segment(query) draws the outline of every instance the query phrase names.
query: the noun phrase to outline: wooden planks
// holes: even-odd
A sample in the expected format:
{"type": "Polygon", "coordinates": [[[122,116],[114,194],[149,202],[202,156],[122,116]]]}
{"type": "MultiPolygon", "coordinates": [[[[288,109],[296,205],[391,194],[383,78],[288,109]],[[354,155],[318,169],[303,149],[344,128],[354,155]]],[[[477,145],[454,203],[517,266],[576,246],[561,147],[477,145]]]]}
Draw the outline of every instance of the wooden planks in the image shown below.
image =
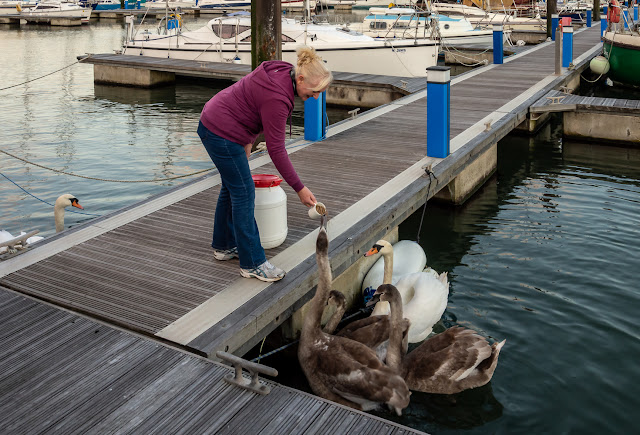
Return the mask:
{"type": "Polygon", "coordinates": [[[24,297],[0,288],[0,391],[4,393],[0,397],[0,432],[5,433],[226,433],[262,433],[269,434],[323,432],[328,429],[365,434],[384,430],[389,433],[421,433],[409,428],[360,412],[349,409],[269,381],[272,392],[266,396],[257,395],[224,382],[222,378],[232,372],[231,368],[180,352],[24,297]]]}
{"type": "MultiPolygon", "coordinates": [[[[252,71],[250,65],[216,62],[151,57],[147,56],[137,56],[122,54],[90,54],[86,56],[78,56],[79,62],[98,65],[105,65],[153,70],[157,71],[170,72],[180,75],[238,80],[252,71]]],[[[335,71],[333,85],[337,86],[342,85],[366,85],[376,87],[382,87],[386,86],[408,94],[426,88],[426,78],[384,76],[371,74],[351,73],[335,71]]]]}
{"type": "MultiPolygon", "coordinates": [[[[210,319],[212,323],[202,333],[207,335],[188,342],[193,350],[208,355],[234,341],[232,335],[251,330],[255,336],[275,327],[295,307],[302,303],[314,286],[314,259],[305,255],[296,259],[285,283],[274,284],[261,296],[262,288],[245,301],[244,294],[249,283],[239,278],[237,261],[217,262],[211,258],[210,246],[212,222],[219,189],[216,181],[211,181],[208,187],[194,188],[199,182],[188,183],[192,193],[179,197],[180,188],[171,192],[177,198],[146,212],[136,211],[137,218],[120,224],[65,250],[6,276],[0,273],[0,284],[146,334],[155,334],[232,288],[241,293],[237,298],[225,296],[227,300],[242,300],[232,314],[210,319]]],[[[454,78],[451,90],[451,134],[453,155],[438,164],[438,185],[433,187],[428,179],[416,180],[411,194],[398,195],[379,205],[380,211],[368,216],[353,209],[354,204],[391,182],[423,158],[426,151],[426,99],[423,92],[340,124],[342,131],[321,142],[302,148],[295,148],[290,157],[302,179],[328,207],[333,218],[347,212],[355,217],[350,228],[345,226],[333,259],[338,271],[357,257],[356,251],[387,226],[398,224],[405,215],[446,184],[489,145],[507,134],[527,111],[535,92],[563,81],[562,76],[539,85],[553,68],[553,45],[547,44],[528,51],[500,66],[495,65],[454,78]],[[488,115],[492,121],[487,130],[481,121],[488,115]]],[[[289,236],[283,245],[266,253],[269,258],[278,255],[286,257],[316,228],[317,223],[308,219],[295,194],[288,188],[289,236]]],[[[585,37],[584,50],[593,48],[600,39],[596,28],[575,34],[577,42],[585,37]]],[[[274,166],[265,158],[258,157],[254,172],[275,172],[274,166]]],[[[374,79],[367,76],[349,75],[350,79],[374,79]]],[[[581,54],[576,43],[575,54],[581,54]]]]}
{"type": "Polygon", "coordinates": [[[587,97],[576,95],[566,94],[559,91],[551,90],[540,99],[531,105],[530,112],[535,113],[573,111],[589,111],[613,113],[618,113],[628,115],[636,115],[640,113],[640,100],[630,100],[609,98],[593,97],[587,97]]]}

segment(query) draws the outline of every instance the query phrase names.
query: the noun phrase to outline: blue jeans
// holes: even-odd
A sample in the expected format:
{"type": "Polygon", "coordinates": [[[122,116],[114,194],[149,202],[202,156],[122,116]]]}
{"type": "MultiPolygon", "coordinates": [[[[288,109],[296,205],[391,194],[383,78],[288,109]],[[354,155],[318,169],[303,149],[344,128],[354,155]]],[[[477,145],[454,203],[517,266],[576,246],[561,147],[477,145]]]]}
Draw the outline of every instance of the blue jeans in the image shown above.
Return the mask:
{"type": "Polygon", "coordinates": [[[266,261],[264,250],[261,245],[257,224],[254,217],[255,199],[255,187],[251,174],[247,157],[243,146],[223,138],[211,132],[200,122],[197,131],[210,157],[221,175],[222,184],[215,212],[212,247],[219,250],[226,250],[237,246],[240,264],[241,268],[248,269],[256,267],[266,261]]]}

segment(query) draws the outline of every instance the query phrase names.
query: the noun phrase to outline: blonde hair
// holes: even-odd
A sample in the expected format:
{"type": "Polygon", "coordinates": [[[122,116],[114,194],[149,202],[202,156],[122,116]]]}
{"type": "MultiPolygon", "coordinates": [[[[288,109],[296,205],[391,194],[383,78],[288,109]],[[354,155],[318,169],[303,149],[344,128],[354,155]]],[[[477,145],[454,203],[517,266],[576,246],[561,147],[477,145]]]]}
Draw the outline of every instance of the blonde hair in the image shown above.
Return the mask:
{"type": "Polygon", "coordinates": [[[316,51],[312,48],[307,46],[303,46],[297,49],[297,63],[295,71],[296,76],[301,75],[312,83],[317,81],[318,83],[313,91],[321,91],[328,87],[333,79],[332,73],[327,67],[321,57],[317,55],[316,51]]]}

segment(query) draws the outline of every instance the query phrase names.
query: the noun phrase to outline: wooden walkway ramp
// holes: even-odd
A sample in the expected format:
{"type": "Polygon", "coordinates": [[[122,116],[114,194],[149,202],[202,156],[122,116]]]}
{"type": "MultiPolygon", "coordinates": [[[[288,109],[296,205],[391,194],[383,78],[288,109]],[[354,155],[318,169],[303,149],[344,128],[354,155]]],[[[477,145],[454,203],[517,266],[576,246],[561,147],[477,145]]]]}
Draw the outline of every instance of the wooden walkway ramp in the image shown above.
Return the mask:
{"type": "MultiPolygon", "coordinates": [[[[211,358],[218,349],[241,354],[264,337],[312,296],[316,278],[314,247],[318,222],[310,220],[292,190],[287,188],[289,236],[283,245],[266,253],[273,262],[289,272],[285,279],[271,285],[239,277],[237,261],[217,262],[212,258],[210,245],[213,215],[219,190],[219,177],[215,174],[188,183],[143,202],[53,236],[27,252],[0,263],[0,285],[94,317],[110,323],[166,341],[211,358]]],[[[335,125],[323,142],[292,141],[289,145],[292,161],[304,183],[328,206],[331,264],[336,275],[345,270],[377,239],[404,220],[482,154],[524,120],[532,103],[578,74],[600,47],[599,27],[577,31],[574,40],[575,69],[554,77],[554,46],[548,42],[511,58],[503,65],[491,65],[451,80],[451,156],[443,160],[426,158],[426,91],[422,91],[335,125]],[[427,177],[424,167],[433,164],[433,177],[427,177]]],[[[254,157],[250,163],[255,173],[276,173],[267,155],[254,157]]]]}
{"type": "Polygon", "coordinates": [[[303,433],[406,434],[419,432],[365,413],[346,408],[308,394],[264,380],[271,390],[268,395],[262,396],[229,384],[222,379],[232,372],[231,368],[179,351],[4,290],[0,290],[0,413],[0,434],[33,434],[37,433],[88,434],[122,433],[149,434],[195,433],[200,434],[274,434],[303,433]]]}
{"type": "MultiPolygon", "coordinates": [[[[208,78],[209,79],[238,80],[252,71],[250,65],[192,60],[172,59],[145,56],[121,54],[93,54],[78,56],[79,62],[88,64],[159,71],[173,73],[179,76],[208,78]]],[[[406,95],[426,88],[426,82],[424,78],[412,77],[400,77],[371,74],[354,73],[333,71],[334,80],[332,86],[337,89],[350,87],[375,88],[387,88],[402,95],[406,95]]],[[[341,101],[338,96],[328,96],[332,100],[341,101]]]]}
{"type": "Polygon", "coordinates": [[[640,100],[633,100],[610,98],[581,96],[554,90],[548,93],[530,107],[530,113],[562,112],[566,111],[585,110],[608,112],[617,112],[624,113],[628,115],[636,115],[640,114],[640,100]]]}

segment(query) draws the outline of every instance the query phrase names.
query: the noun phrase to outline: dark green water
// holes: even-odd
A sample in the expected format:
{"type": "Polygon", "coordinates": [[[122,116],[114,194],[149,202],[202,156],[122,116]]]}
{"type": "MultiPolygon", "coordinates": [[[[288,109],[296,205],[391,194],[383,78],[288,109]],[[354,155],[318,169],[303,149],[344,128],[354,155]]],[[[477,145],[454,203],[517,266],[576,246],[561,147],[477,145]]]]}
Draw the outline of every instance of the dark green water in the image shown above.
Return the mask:
{"type": "MultiPolygon", "coordinates": [[[[439,271],[449,271],[451,291],[443,324],[471,327],[492,340],[507,339],[494,378],[489,386],[450,398],[414,394],[409,411],[400,421],[433,433],[473,432],[484,433],[634,433],[640,390],[636,383],[640,336],[634,325],[640,296],[636,283],[639,246],[638,214],[640,210],[640,150],[561,141],[557,123],[551,125],[535,139],[508,137],[500,143],[498,174],[470,201],[459,209],[429,205],[421,237],[430,265],[439,271]]],[[[403,238],[413,238],[420,216],[415,216],[402,227],[403,238]]]]}
{"type": "MultiPolygon", "coordinates": [[[[640,335],[635,325],[640,296],[636,280],[640,243],[638,226],[640,207],[640,150],[563,141],[556,121],[534,139],[510,136],[499,143],[498,173],[465,205],[455,208],[429,202],[420,239],[432,268],[449,273],[451,295],[439,330],[456,324],[472,328],[491,341],[506,339],[493,380],[483,387],[447,397],[414,392],[402,418],[385,411],[376,413],[380,416],[433,434],[541,433],[635,433],[636,412],[640,407],[637,361],[640,354],[640,335]]],[[[279,382],[308,389],[296,366],[295,349],[286,356],[265,358],[264,363],[280,368],[279,382]]],[[[422,209],[400,226],[401,239],[416,239],[422,209]]]]}

